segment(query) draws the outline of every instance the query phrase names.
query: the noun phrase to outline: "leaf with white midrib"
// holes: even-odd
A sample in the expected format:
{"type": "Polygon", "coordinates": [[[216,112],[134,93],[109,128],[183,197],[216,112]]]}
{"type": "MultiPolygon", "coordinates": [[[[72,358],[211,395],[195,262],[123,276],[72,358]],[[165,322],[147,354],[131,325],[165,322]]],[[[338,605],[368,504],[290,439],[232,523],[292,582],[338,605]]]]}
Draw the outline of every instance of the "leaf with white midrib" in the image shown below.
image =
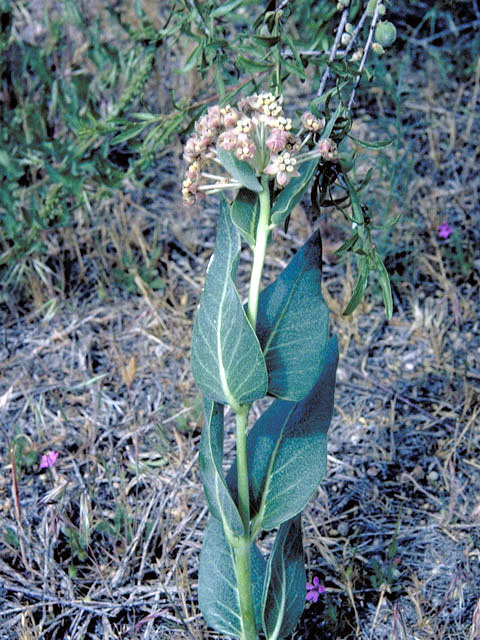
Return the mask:
{"type": "Polygon", "coordinates": [[[209,398],[222,404],[229,404],[237,410],[239,406],[248,404],[266,394],[268,381],[265,362],[258,339],[247,318],[234,282],[241,244],[238,231],[231,221],[228,205],[223,197],[221,202],[215,250],[207,271],[205,286],[200,302],[194,326],[191,361],[194,378],[202,393],[209,398]]]}
{"type": "Polygon", "coordinates": [[[301,400],[308,394],[317,380],[323,367],[328,335],[329,312],[321,294],[322,262],[322,249],[320,232],[316,231],[300,249],[277,279],[260,293],[257,323],[257,334],[264,353],[269,379],[268,392],[272,395],[289,400],[301,400]]]}
{"type": "MultiPolygon", "coordinates": [[[[242,632],[238,590],[235,573],[234,549],[226,540],[221,523],[217,519],[211,518],[205,532],[200,558],[198,588],[200,608],[208,624],[217,631],[239,637],[242,632]]],[[[257,626],[261,625],[261,600],[265,571],[265,560],[256,545],[252,543],[251,550],[251,559],[252,591],[257,626]]]]}
{"type": "Polygon", "coordinates": [[[268,640],[275,640],[283,638],[293,631],[303,611],[305,602],[306,581],[301,530],[301,516],[297,515],[292,519],[282,524],[277,533],[274,545],[267,564],[262,597],[262,625],[268,640]]]}
{"type": "Polygon", "coordinates": [[[222,469],[224,432],[223,415],[223,406],[204,398],[204,407],[205,423],[202,431],[199,454],[199,461],[200,475],[211,514],[216,518],[234,535],[243,535],[244,529],[242,521],[235,503],[227,487],[222,469]]]}
{"type": "MultiPolygon", "coordinates": [[[[254,531],[271,530],[302,511],[324,476],[327,459],[327,433],[333,412],[335,375],[338,358],[338,342],[334,337],[329,340],[323,370],[317,382],[306,398],[299,402],[276,400],[257,421],[247,436],[247,448],[251,509],[254,531]]],[[[226,481],[231,493],[235,497],[236,460],[227,474],[226,481]]]]}

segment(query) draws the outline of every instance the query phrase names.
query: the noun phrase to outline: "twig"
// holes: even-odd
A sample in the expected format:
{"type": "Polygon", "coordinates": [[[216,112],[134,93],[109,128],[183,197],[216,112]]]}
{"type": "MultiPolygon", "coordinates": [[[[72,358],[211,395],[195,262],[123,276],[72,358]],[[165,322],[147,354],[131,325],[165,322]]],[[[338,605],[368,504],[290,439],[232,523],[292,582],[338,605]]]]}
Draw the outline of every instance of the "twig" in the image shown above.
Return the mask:
{"type": "Polygon", "coordinates": [[[360,83],[362,73],[365,66],[370,47],[372,43],[374,32],[378,17],[378,10],[381,0],[377,0],[368,35],[358,73],[356,77],[355,82],[348,104],[348,109],[351,109],[360,83]]]}
{"type": "Polygon", "coordinates": [[[368,6],[364,11],[353,33],[350,41],[347,46],[345,52],[345,56],[351,51],[366,20],[368,13],[368,6]]]}
{"type": "MultiPolygon", "coordinates": [[[[419,46],[424,46],[434,41],[435,40],[440,39],[446,36],[452,35],[452,29],[446,29],[442,31],[421,39],[419,40],[412,38],[409,42],[419,46]]],[[[460,25],[459,26],[455,25],[456,31],[459,32],[467,30],[473,27],[480,26],[480,17],[479,19],[460,25]]]]}
{"type": "MultiPolygon", "coordinates": [[[[330,72],[329,64],[334,60],[337,52],[338,46],[342,37],[345,26],[347,22],[348,14],[348,7],[342,13],[341,19],[338,27],[335,39],[329,58],[326,68],[321,79],[319,88],[317,92],[317,96],[321,96],[323,94],[330,72]]],[[[381,0],[376,0],[379,2],[381,0]]]]}
{"type": "Polygon", "coordinates": [[[473,5],[475,14],[478,20],[480,21],[480,13],[478,5],[477,0],[473,0],[473,5]]]}

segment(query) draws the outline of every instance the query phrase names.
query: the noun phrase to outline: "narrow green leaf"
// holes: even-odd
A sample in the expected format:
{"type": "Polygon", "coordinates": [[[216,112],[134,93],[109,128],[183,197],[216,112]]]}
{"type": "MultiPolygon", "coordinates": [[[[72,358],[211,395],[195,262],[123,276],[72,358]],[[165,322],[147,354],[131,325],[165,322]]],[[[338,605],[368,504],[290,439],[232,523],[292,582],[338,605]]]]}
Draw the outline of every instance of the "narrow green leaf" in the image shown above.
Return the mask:
{"type": "Polygon", "coordinates": [[[364,225],[364,218],[360,200],[357,192],[352,182],[344,175],[344,180],[347,186],[351,201],[354,221],[359,225],[364,225]]]}
{"type": "Polygon", "coordinates": [[[370,142],[361,140],[349,134],[348,133],[348,137],[354,141],[358,145],[365,148],[372,149],[378,149],[385,148],[389,146],[393,143],[393,138],[385,141],[375,142],[370,142]]]}
{"type": "Polygon", "coordinates": [[[253,247],[255,244],[255,237],[259,214],[259,199],[256,193],[244,188],[241,188],[231,206],[231,216],[233,222],[247,242],[253,247]]]}
{"type": "Polygon", "coordinates": [[[282,62],[283,66],[291,73],[292,73],[298,77],[302,80],[306,80],[307,76],[306,75],[305,69],[303,65],[291,62],[287,59],[283,59],[282,62]]]}
{"type": "Polygon", "coordinates": [[[368,262],[366,256],[359,256],[359,275],[350,299],[343,313],[344,316],[349,315],[355,310],[363,298],[368,283],[369,269],[368,262]]]}
{"type": "Polygon", "coordinates": [[[211,514],[222,523],[224,530],[230,531],[234,535],[242,535],[244,531],[243,524],[235,503],[228,490],[222,470],[224,434],[223,406],[204,398],[203,404],[205,420],[201,438],[199,454],[199,463],[200,475],[211,514]]]}
{"type": "MultiPolygon", "coordinates": [[[[281,400],[276,400],[254,425],[247,436],[247,450],[253,524],[253,532],[272,529],[301,512],[315,491],[326,471],[327,455],[326,436],[333,412],[335,375],[338,358],[338,348],[336,336],[329,340],[324,366],[319,379],[307,397],[298,403],[281,400]]],[[[235,462],[228,472],[226,480],[232,494],[235,495],[236,467],[235,462]]]]}
{"type": "Polygon", "coordinates": [[[235,409],[265,395],[267,391],[268,380],[265,362],[258,339],[247,318],[234,282],[240,249],[240,239],[239,234],[231,219],[228,205],[223,197],[221,202],[215,250],[207,271],[205,286],[200,301],[194,326],[191,361],[194,378],[202,393],[207,397],[222,404],[229,404],[235,409]]]}
{"type": "Polygon", "coordinates": [[[358,232],[354,232],[350,238],[349,238],[337,249],[334,252],[335,255],[340,255],[353,248],[355,244],[359,238],[359,236],[358,232]]]}
{"type": "Polygon", "coordinates": [[[393,311],[393,303],[390,280],[389,275],[380,256],[375,249],[374,258],[374,263],[382,293],[386,315],[388,320],[392,319],[393,311]]]}
{"type": "Polygon", "coordinates": [[[257,178],[254,170],[247,162],[239,160],[234,153],[225,151],[217,147],[217,157],[222,165],[231,176],[249,190],[259,193],[263,190],[261,185],[257,178]]]}
{"type": "Polygon", "coordinates": [[[263,46],[270,49],[271,48],[280,42],[280,37],[278,36],[259,36],[255,35],[254,34],[253,39],[254,40],[263,46]]]}
{"type": "MultiPolygon", "coordinates": [[[[221,523],[212,517],[207,525],[200,557],[198,586],[199,604],[203,615],[210,626],[218,631],[229,635],[240,636],[242,631],[240,618],[239,597],[235,574],[234,549],[228,542],[223,531],[221,523]]],[[[251,551],[252,592],[257,624],[260,628],[261,622],[261,600],[265,571],[265,561],[257,546],[253,543],[251,551]]]]}
{"type": "Polygon", "coordinates": [[[221,6],[214,9],[210,16],[212,18],[217,18],[222,17],[232,12],[243,4],[244,0],[230,0],[226,2],[222,2],[221,6]]]}
{"type": "Polygon", "coordinates": [[[246,58],[242,56],[236,56],[235,63],[243,69],[251,73],[261,72],[270,70],[273,66],[271,62],[263,62],[251,60],[246,58]]]}
{"type": "Polygon", "coordinates": [[[262,597],[263,629],[268,640],[277,640],[277,638],[283,638],[293,632],[302,614],[305,605],[306,585],[306,578],[303,551],[301,524],[301,516],[300,514],[281,525],[277,533],[273,549],[270,555],[267,565],[262,597]]]}
{"type": "Polygon", "coordinates": [[[271,220],[274,225],[279,225],[284,221],[301,199],[313,175],[318,164],[318,159],[314,159],[304,163],[299,168],[300,176],[293,178],[288,184],[280,193],[273,204],[271,211],[271,220]]]}
{"type": "Polygon", "coordinates": [[[140,124],[131,126],[129,126],[126,130],[119,134],[113,137],[109,144],[115,145],[113,144],[119,144],[128,140],[136,136],[144,130],[146,125],[144,124],[140,124]]]}
{"type": "Polygon", "coordinates": [[[372,225],[372,228],[376,230],[384,230],[388,229],[397,224],[397,223],[400,219],[402,216],[402,212],[401,212],[394,216],[393,216],[391,220],[386,223],[382,225],[372,225]]]}
{"type": "Polygon", "coordinates": [[[334,113],[328,121],[325,128],[322,133],[321,138],[322,140],[330,137],[330,135],[343,108],[341,102],[337,107],[334,113]]]}
{"type": "Polygon", "coordinates": [[[272,395],[288,400],[300,401],[309,393],[319,377],[323,367],[328,336],[329,312],[321,294],[322,262],[322,249],[320,232],[316,231],[297,253],[277,279],[260,294],[257,322],[257,333],[265,358],[269,379],[268,392],[272,395]]]}

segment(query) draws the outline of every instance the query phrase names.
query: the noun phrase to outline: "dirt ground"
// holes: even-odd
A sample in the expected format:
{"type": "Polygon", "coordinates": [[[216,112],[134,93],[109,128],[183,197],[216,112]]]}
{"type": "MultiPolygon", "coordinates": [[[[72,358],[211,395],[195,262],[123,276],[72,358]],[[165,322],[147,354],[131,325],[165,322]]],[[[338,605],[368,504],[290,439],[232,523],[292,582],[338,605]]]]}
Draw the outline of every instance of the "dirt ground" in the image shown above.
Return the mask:
{"type": "MultiPolygon", "coordinates": [[[[47,268],[33,265],[28,301],[8,298],[0,306],[0,417],[3,470],[0,481],[0,639],[111,638],[212,640],[221,636],[207,629],[197,605],[197,561],[208,514],[196,462],[203,417],[188,363],[192,323],[214,242],[216,205],[214,197],[196,211],[185,207],[180,200],[181,144],[177,139],[160,155],[144,189],[127,184],[124,192],[103,202],[95,217],[79,211],[73,236],[52,238],[47,268]],[[133,290],[120,285],[113,275],[127,247],[145,265],[155,247],[162,286],[153,290],[134,266],[129,269],[133,290]],[[54,449],[59,455],[53,468],[39,469],[40,456],[54,449]]],[[[267,262],[267,280],[278,272],[319,223],[324,233],[324,296],[331,310],[332,331],[338,334],[341,352],[326,477],[303,515],[308,580],[317,575],[326,590],[315,605],[309,602],[293,639],[432,640],[480,640],[480,181],[479,62],[475,76],[463,81],[445,81],[433,56],[411,57],[403,79],[400,145],[376,154],[365,153],[361,163],[377,167],[370,194],[371,206],[395,192],[388,215],[403,214],[396,227],[378,240],[394,285],[394,317],[388,324],[374,281],[364,302],[352,317],[341,316],[356,279],[352,263],[337,263],[332,253],[345,236],[345,223],[336,211],[327,210],[321,220],[311,224],[308,197],[298,208],[287,233],[278,232],[267,262]],[[455,231],[448,240],[438,236],[438,226],[446,219],[455,231]]],[[[391,97],[379,87],[362,95],[354,134],[366,138],[398,131],[391,97]]],[[[250,257],[245,249],[239,281],[246,284],[250,257]]],[[[225,447],[231,459],[233,443],[229,437],[225,447]]]]}

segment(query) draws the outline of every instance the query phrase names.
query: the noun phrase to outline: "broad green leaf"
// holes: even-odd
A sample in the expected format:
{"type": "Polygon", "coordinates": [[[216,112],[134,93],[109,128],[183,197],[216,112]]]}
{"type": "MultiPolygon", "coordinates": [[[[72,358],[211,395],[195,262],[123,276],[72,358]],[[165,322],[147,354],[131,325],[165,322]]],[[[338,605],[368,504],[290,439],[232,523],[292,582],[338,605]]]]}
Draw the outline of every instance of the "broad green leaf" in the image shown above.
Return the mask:
{"type": "Polygon", "coordinates": [[[291,179],[287,185],[280,193],[273,204],[271,211],[271,220],[274,225],[279,225],[284,221],[301,199],[313,175],[318,164],[318,159],[314,159],[304,163],[299,168],[300,176],[291,179]]]}
{"type": "Polygon", "coordinates": [[[277,533],[273,549],[268,560],[262,596],[263,630],[268,640],[277,640],[277,638],[283,638],[293,632],[302,614],[305,605],[306,585],[306,578],[303,551],[301,524],[301,516],[300,514],[281,525],[277,533]]]}
{"type": "Polygon", "coordinates": [[[321,233],[317,230],[296,254],[278,278],[260,294],[257,322],[257,333],[265,358],[269,379],[268,392],[272,395],[288,400],[300,401],[309,393],[319,377],[323,367],[328,336],[329,312],[321,294],[322,261],[321,233]]]}
{"type": "MultiPolygon", "coordinates": [[[[221,523],[212,517],[207,526],[200,555],[198,588],[199,602],[200,608],[209,626],[222,633],[239,637],[242,631],[240,617],[238,590],[236,582],[234,556],[235,550],[228,542],[224,534],[221,523]]],[[[261,623],[261,600],[265,571],[265,560],[256,545],[252,543],[251,554],[252,591],[258,628],[261,623]]]]}
{"type": "Polygon", "coordinates": [[[217,157],[222,165],[231,176],[249,190],[260,193],[263,189],[257,178],[254,170],[248,163],[237,158],[234,153],[225,151],[217,147],[217,157]]]}
{"type": "Polygon", "coordinates": [[[361,140],[349,134],[348,133],[348,137],[354,141],[358,145],[365,148],[372,149],[378,149],[385,148],[389,146],[393,143],[393,139],[388,140],[379,142],[370,142],[361,140]]]}
{"type": "Polygon", "coordinates": [[[392,319],[393,311],[393,302],[390,281],[389,275],[380,256],[376,250],[374,252],[374,263],[382,293],[386,315],[388,320],[392,319]]]}
{"type": "Polygon", "coordinates": [[[256,227],[257,228],[259,213],[259,200],[257,194],[245,188],[241,188],[231,206],[231,216],[233,222],[240,232],[240,233],[252,247],[255,245],[256,227]]]}
{"type": "MultiPolygon", "coordinates": [[[[251,493],[251,511],[253,518],[253,533],[272,529],[301,512],[315,491],[326,471],[327,453],[326,436],[333,412],[335,375],[338,358],[338,348],[336,336],[329,339],[323,371],[308,397],[297,403],[277,399],[254,425],[247,437],[247,447],[249,478],[251,493]]],[[[232,494],[235,495],[236,461],[229,470],[226,480],[232,494]]]]}
{"type": "Polygon", "coordinates": [[[344,316],[349,315],[355,310],[363,298],[368,282],[369,271],[368,260],[366,256],[359,255],[359,275],[350,299],[343,313],[344,316]]]}
{"type": "Polygon", "coordinates": [[[205,420],[200,443],[199,460],[200,475],[211,514],[223,524],[224,530],[230,531],[234,535],[242,535],[244,531],[243,524],[235,503],[228,490],[222,470],[224,434],[223,405],[204,399],[203,403],[205,420]]]}
{"type": "Polygon", "coordinates": [[[239,234],[231,219],[228,205],[223,197],[221,202],[215,250],[208,267],[204,290],[201,296],[194,327],[191,359],[194,378],[202,393],[207,397],[222,404],[229,404],[235,409],[265,395],[267,391],[268,380],[265,362],[258,339],[248,320],[234,283],[240,249],[239,234]]]}

